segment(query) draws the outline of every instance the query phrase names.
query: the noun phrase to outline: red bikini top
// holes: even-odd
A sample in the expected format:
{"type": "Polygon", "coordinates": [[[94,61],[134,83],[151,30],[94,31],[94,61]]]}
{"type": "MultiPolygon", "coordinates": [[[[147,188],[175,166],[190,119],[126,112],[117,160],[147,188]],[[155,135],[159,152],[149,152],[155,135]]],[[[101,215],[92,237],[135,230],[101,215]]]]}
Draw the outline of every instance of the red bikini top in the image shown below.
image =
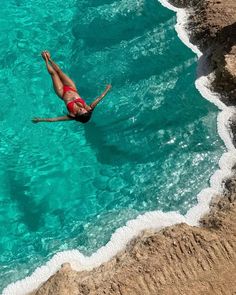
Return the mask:
{"type": "Polygon", "coordinates": [[[68,102],[67,104],[67,108],[69,112],[73,113],[74,111],[74,104],[76,104],[78,102],[82,104],[84,108],[85,106],[86,105],[84,100],[81,98],[77,98],[73,100],[68,102]]]}
{"type": "MultiPolygon", "coordinates": [[[[76,104],[78,102],[82,104],[84,108],[86,104],[85,101],[81,98],[79,97],[71,101],[67,102],[67,108],[69,112],[73,113],[74,109],[74,104],[76,104]]],[[[63,98],[65,94],[65,93],[69,91],[72,91],[77,93],[76,89],[73,88],[69,86],[65,85],[63,85],[63,98]]]]}

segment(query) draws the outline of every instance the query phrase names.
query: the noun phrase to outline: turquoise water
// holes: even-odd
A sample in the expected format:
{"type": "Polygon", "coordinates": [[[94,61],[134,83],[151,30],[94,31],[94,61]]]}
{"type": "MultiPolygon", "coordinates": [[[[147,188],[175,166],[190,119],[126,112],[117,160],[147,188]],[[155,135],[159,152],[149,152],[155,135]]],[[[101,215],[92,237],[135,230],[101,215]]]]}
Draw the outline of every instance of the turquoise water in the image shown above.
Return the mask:
{"type": "Polygon", "coordinates": [[[196,203],[196,195],[207,186],[210,175],[217,169],[217,163],[225,148],[217,133],[216,126],[217,108],[201,97],[194,85],[196,66],[196,57],[177,37],[174,27],[176,20],[174,13],[162,7],[157,1],[146,0],[98,0],[62,1],[2,0],[0,27],[0,66],[1,116],[0,211],[0,288],[31,273],[36,267],[43,264],[55,253],[61,250],[77,248],[85,254],[90,254],[109,241],[111,234],[128,220],[135,218],[138,214],[157,209],[164,211],[176,210],[184,214],[196,203]],[[40,56],[40,51],[48,48],[59,65],[76,80],[81,95],[89,102],[102,92],[106,84],[112,83],[113,90],[98,107],[90,123],[85,125],[75,122],[31,124],[31,118],[36,116],[49,117],[63,114],[65,107],[52,91],[51,82],[40,56]]]}

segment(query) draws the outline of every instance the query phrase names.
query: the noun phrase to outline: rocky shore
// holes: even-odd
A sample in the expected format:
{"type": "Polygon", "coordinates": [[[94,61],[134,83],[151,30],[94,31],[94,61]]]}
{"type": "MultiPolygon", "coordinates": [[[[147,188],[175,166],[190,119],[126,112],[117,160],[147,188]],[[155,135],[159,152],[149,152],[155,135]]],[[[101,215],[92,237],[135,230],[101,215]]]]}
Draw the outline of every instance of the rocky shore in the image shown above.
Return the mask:
{"type": "MultiPolygon", "coordinates": [[[[76,272],[67,264],[63,265],[61,269],[38,289],[29,295],[99,295],[104,294],[115,295],[182,294],[205,294],[236,294],[236,177],[225,181],[225,193],[212,202],[210,213],[201,219],[201,227],[192,227],[185,224],[181,224],[167,228],[159,232],[144,232],[129,244],[126,249],[107,263],[91,271],[76,272]]],[[[190,39],[192,43],[196,44],[207,57],[209,64],[206,74],[214,73],[213,90],[221,93],[223,102],[230,106],[236,106],[236,0],[172,0],[172,4],[181,8],[187,8],[189,13],[188,28],[191,32],[190,39]]],[[[236,119],[232,118],[231,123],[233,137],[236,145],[236,119]]]]}

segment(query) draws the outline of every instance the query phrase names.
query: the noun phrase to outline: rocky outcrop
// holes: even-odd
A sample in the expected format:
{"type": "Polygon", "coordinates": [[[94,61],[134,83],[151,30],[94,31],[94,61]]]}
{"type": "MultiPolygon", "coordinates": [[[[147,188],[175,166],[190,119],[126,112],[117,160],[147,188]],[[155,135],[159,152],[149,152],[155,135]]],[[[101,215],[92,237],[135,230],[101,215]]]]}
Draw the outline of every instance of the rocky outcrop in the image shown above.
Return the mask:
{"type": "Polygon", "coordinates": [[[212,51],[210,59],[210,62],[215,75],[215,78],[212,84],[213,89],[221,94],[223,98],[223,102],[227,105],[232,106],[236,105],[236,1],[235,4],[235,23],[224,28],[217,34],[212,47],[212,51]]]}
{"type": "Polygon", "coordinates": [[[218,92],[222,95],[224,103],[228,105],[236,105],[236,21],[236,0],[172,0],[171,3],[176,6],[181,8],[186,7],[188,8],[188,30],[190,32],[190,39],[192,43],[198,45],[202,52],[208,52],[209,66],[209,72],[213,72],[215,74],[215,78],[212,84],[214,91],[218,92]]]}
{"type": "MultiPolygon", "coordinates": [[[[229,32],[227,28],[235,24],[236,20],[236,14],[235,10],[236,4],[234,0],[170,0],[169,2],[173,5],[180,8],[187,8],[189,16],[188,19],[188,26],[190,34],[190,38],[191,42],[198,45],[202,51],[206,50],[209,47],[215,42],[224,42],[227,38],[231,38],[230,34],[234,32],[229,32]],[[223,29],[223,35],[221,33],[223,29]]],[[[230,43],[232,41],[226,40],[230,43]]]]}

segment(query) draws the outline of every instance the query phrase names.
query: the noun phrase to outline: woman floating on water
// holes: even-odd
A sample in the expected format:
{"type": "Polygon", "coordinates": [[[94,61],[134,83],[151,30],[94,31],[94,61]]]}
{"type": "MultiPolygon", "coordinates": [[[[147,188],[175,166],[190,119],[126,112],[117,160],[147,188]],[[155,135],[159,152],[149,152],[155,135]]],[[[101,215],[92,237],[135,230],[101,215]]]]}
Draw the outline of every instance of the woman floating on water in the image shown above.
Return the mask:
{"type": "Polygon", "coordinates": [[[43,51],[42,56],[45,61],[46,65],[48,71],[51,76],[55,92],[62,99],[66,105],[68,111],[68,115],[54,118],[35,118],[31,121],[35,123],[42,122],[53,122],[62,121],[75,120],[84,123],[88,122],[90,120],[92,113],[94,109],[97,105],[105,96],[111,88],[111,85],[108,85],[103,93],[94,101],[88,106],[85,101],[81,98],[74,83],[59,67],[51,58],[49,51],[43,51]]]}

